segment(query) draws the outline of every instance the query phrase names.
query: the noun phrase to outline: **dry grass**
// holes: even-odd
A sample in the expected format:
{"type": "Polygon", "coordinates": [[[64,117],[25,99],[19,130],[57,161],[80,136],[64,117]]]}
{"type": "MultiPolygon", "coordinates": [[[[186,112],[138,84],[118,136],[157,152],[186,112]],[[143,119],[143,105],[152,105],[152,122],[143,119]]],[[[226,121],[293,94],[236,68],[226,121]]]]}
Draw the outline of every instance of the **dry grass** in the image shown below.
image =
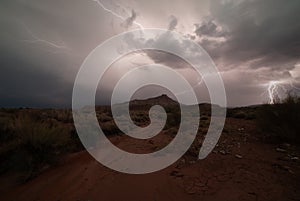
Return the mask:
{"type": "MultiPolygon", "coordinates": [[[[0,147],[0,172],[4,172],[14,169],[25,174],[24,180],[31,178],[46,166],[48,166],[56,162],[61,154],[68,152],[73,149],[73,140],[71,134],[71,128],[63,123],[68,117],[63,118],[59,121],[58,119],[53,119],[54,114],[50,112],[46,114],[49,116],[45,118],[45,112],[27,110],[23,111],[21,110],[12,112],[5,110],[1,110],[0,123],[0,136],[1,140],[0,147]]],[[[66,113],[64,111],[62,115],[63,117],[66,113]]],[[[55,115],[59,113],[56,110],[55,115]]]]}
{"type": "Polygon", "coordinates": [[[257,123],[262,132],[269,134],[269,140],[276,142],[280,142],[285,141],[292,143],[299,143],[300,141],[300,97],[290,94],[288,94],[286,98],[272,105],[264,105],[258,109],[258,114],[257,123]]]}

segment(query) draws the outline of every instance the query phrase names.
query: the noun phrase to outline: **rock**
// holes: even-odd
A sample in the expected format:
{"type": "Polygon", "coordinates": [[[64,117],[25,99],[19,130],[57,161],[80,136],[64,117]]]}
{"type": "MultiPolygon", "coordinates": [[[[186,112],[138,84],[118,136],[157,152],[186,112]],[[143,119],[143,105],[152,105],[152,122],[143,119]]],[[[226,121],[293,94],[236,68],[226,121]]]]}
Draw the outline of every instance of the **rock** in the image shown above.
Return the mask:
{"type": "Polygon", "coordinates": [[[288,152],[284,149],[280,148],[276,148],[277,153],[278,152],[285,153],[288,152]]]}
{"type": "Polygon", "coordinates": [[[180,172],[178,170],[174,170],[169,174],[172,176],[179,177],[183,177],[184,175],[180,172]]]}
{"type": "Polygon", "coordinates": [[[289,161],[290,159],[290,157],[286,156],[284,157],[279,157],[276,159],[283,161],[289,161]]]}
{"type": "Polygon", "coordinates": [[[237,154],[234,156],[239,159],[242,159],[243,157],[241,155],[237,154]]]}
{"type": "Polygon", "coordinates": [[[239,130],[240,132],[245,130],[243,129],[245,128],[238,128],[238,132],[239,130]]]}
{"type": "Polygon", "coordinates": [[[297,157],[291,157],[291,160],[294,161],[299,161],[299,158],[297,157]]]}
{"type": "Polygon", "coordinates": [[[295,173],[289,168],[291,167],[288,166],[282,166],[282,170],[283,169],[293,174],[295,173]]]}
{"type": "Polygon", "coordinates": [[[190,164],[195,164],[197,162],[195,161],[189,161],[190,164]]]}
{"type": "Polygon", "coordinates": [[[291,145],[288,143],[283,143],[282,146],[282,148],[286,149],[290,148],[291,145]]]}
{"type": "Polygon", "coordinates": [[[226,151],[224,150],[220,150],[219,152],[224,155],[226,155],[226,151]]]}

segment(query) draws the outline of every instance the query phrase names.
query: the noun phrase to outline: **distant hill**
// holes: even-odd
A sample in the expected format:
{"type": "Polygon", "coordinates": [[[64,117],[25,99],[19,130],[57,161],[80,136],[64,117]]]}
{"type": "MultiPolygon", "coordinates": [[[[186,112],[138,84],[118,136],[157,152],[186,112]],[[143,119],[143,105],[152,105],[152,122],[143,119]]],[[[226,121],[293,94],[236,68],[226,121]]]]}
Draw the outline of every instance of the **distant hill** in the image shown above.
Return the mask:
{"type": "Polygon", "coordinates": [[[162,95],[157,97],[150,98],[143,100],[139,100],[137,99],[130,101],[130,105],[136,107],[143,105],[153,105],[170,106],[179,106],[179,103],[176,101],[172,99],[165,94],[162,95]]]}

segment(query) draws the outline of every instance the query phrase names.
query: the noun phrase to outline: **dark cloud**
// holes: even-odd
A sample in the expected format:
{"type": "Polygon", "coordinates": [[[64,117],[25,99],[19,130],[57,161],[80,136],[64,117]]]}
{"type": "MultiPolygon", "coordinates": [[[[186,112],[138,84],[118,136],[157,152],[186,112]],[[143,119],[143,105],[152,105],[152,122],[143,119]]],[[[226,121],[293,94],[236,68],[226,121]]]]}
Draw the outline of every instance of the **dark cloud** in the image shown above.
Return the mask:
{"type": "MultiPolygon", "coordinates": [[[[300,87],[300,73],[290,74],[296,68],[300,68],[296,63],[300,63],[300,14],[300,1],[296,0],[283,1],[279,0],[222,0],[202,1],[192,0],[188,2],[177,0],[172,4],[168,1],[163,0],[159,2],[143,0],[133,3],[125,0],[113,3],[105,0],[100,2],[123,17],[119,18],[99,7],[94,1],[70,0],[60,1],[56,0],[50,1],[29,0],[25,1],[15,0],[2,0],[0,10],[0,24],[2,28],[0,34],[0,93],[1,97],[0,106],[37,106],[41,107],[70,106],[71,100],[72,86],[78,70],[85,57],[97,46],[102,42],[126,29],[137,28],[137,11],[142,17],[138,19],[139,23],[146,27],[164,28],[181,32],[204,47],[222,72],[230,105],[241,105],[259,103],[264,99],[259,95],[266,90],[266,84],[273,80],[282,80],[293,81],[293,86],[300,87]],[[35,41],[22,24],[26,25],[32,33],[41,38],[59,44],[64,44],[69,48],[61,50],[43,43],[35,41]],[[128,13],[131,10],[130,16],[124,20],[128,13]]],[[[148,51],[147,55],[154,63],[161,63],[182,71],[187,70],[187,64],[179,58],[168,53],[148,51]]],[[[184,48],[189,49],[189,57],[194,57],[193,48],[188,46],[186,42],[165,36],[154,40],[144,41],[136,41],[132,38],[127,38],[130,44],[138,47],[143,43],[157,43],[161,45],[167,45],[173,49],[184,48]]],[[[103,100],[108,101],[109,89],[100,94],[99,104],[103,100]]]]}
{"type": "MultiPolygon", "coordinates": [[[[287,90],[292,90],[299,93],[300,89],[296,87],[300,85],[300,81],[290,73],[300,66],[296,64],[300,62],[300,40],[299,36],[300,30],[300,16],[298,13],[300,9],[300,2],[295,0],[288,1],[272,0],[261,1],[257,0],[245,1],[241,0],[237,1],[211,1],[210,15],[201,23],[196,28],[195,33],[198,37],[199,44],[205,48],[216,63],[219,69],[223,71],[222,75],[226,89],[228,100],[228,104],[232,106],[254,104],[268,101],[268,97],[267,88],[270,83],[277,82],[287,90]],[[218,30],[224,30],[225,34],[219,34],[218,30]]],[[[282,91],[281,96],[286,92],[282,91]]]]}
{"type": "Polygon", "coordinates": [[[123,25],[126,29],[132,26],[134,21],[136,20],[137,16],[136,12],[133,10],[131,12],[131,16],[126,19],[122,24],[122,27],[123,25]]]}
{"type": "Polygon", "coordinates": [[[92,1],[85,2],[76,0],[72,1],[68,0],[64,1],[43,1],[29,0],[25,2],[16,0],[5,0],[1,2],[0,13],[0,25],[3,29],[0,33],[0,97],[0,107],[71,107],[72,98],[72,90],[77,71],[88,53],[102,41],[114,35],[114,31],[110,27],[110,20],[107,13],[99,11],[99,7],[92,1]],[[69,49],[60,49],[43,42],[36,40],[26,28],[26,27],[35,35],[40,38],[56,44],[65,44],[69,49]]]}
{"type": "MultiPolygon", "coordinates": [[[[129,34],[124,37],[124,41],[127,46],[137,48],[142,48],[146,46],[151,47],[154,45],[157,46],[169,46],[169,48],[173,49],[177,49],[182,48],[182,44],[178,40],[174,38],[166,32],[167,33],[163,34],[158,37],[154,39],[152,38],[147,40],[142,37],[133,35],[134,34],[129,34]]],[[[166,64],[165,65],[175,68],[185,68],[186,66],[186,62],[180,58],[172,54],[166,52],[153,50],[146,50],[141,52],[145,53],[154,63],[166,64]]]]}
{"type": "Polygon", "coordinates": [[[156,63],[164,64],[175,69],[185,68],[189,67],[189,64],[182,59],[175,55],[169,53],[158,51],[154,51],[154,50],[152,51],[148,51],[146,52],[149,57],[156,63]]]}
{"type": "Polygon", "coordinates": [[[178,23],[178,19],[173,15],[170,16],[170,21],[168,26],[168,30],[174,30],[176,27],[178,23]]]}
{"type": "MultiPolygon", "coordinates": [[[[300,57],[300,40],[299,36],[300,30],[300,17],[299,13],[300,7],[300,1],[294,0],[288,1],[274,0],[258,1],[260,0],[244,1],[219,1],[213,0],[211,7],[211,18],[216,21],[229,32],[227,40],[217,49],[212,49],[208,48],[216,58],[221,58],[225,65],[230,65],[239,66],[247,62],[254,61],[250,68],[256,68],[267,67],[276,70],[283,70],[292,69],[300,57]]],[[[199,27],[201,34],[212,34],[212,36],[216,34],[216,25],[211,21],[199,27]]]]}
{"type": "Polygon", "coordinates": [[[1,84],[0,97],[1,95],[0,104],[1,107],[16,107],[20,106],[27,107],[70,107],[71,105],[72,82],[64,79],[58,74],[54,72],[45,71],[41,69],[38,63],[28,61],[28,60],[20,58],[13,54],[8,55],[10,56],[1,56],[0,64],[1,66],[1,72],[0,76],[1,84]]]}
{"type": "Polygon", "coordinates": [[[195,34],[200,37],[202,36],[217,37],[222,37],[226,36],[226,32],[224,30],[220,29],[222,27],[218,27],[214,21],[212,20],[206,20],[199,24],[195,24],[196,29],[195,30],[195,34]]]}

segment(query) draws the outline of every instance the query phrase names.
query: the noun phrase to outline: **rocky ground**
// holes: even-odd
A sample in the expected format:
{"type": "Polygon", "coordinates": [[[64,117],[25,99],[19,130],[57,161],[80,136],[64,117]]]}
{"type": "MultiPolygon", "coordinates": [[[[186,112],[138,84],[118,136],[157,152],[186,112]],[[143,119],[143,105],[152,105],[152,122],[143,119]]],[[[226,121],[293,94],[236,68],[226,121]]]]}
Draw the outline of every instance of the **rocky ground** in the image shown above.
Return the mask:
{"type": "MultiPolygon", "coordinates": [[[[300,200],[300,163],[299,159],[300,151],[297,146],[285,143],[275,144],[264,143],[261,139],[261,133],[258,134],[254,121],[250,120],[231,118],[227,118],[224,131],[218,144],[210,155],[205,160],[196,160],[198,149],[196,143],[184,156],[171,166],[158,172],[142,175],[132,175],[116,172],[101,165],[85,151],[71,154],[63,157],[55,167],[48,168],[35,178],[25,183],[18,183],[18,175],[12,172],[1,176],[0,181],[0,188],[1,200],[6,201],[48,201],[90,201],[103,200],[107,201],[128,200],[134,201],[145,200],[153,201],[166,200],[182,201],[195,200],[222,200],[227,201],[239,200],[300,200]]],[[[142,145],[136,141],[121,135],[109,137],[111,141],[120,148],[135,152],[151,152],[165,146],[174,136],[167,129],[153,139],[144,141],[142,145]]],[[[201,143],[202,137],[198,136],[197,142],[201,143]]]]}

